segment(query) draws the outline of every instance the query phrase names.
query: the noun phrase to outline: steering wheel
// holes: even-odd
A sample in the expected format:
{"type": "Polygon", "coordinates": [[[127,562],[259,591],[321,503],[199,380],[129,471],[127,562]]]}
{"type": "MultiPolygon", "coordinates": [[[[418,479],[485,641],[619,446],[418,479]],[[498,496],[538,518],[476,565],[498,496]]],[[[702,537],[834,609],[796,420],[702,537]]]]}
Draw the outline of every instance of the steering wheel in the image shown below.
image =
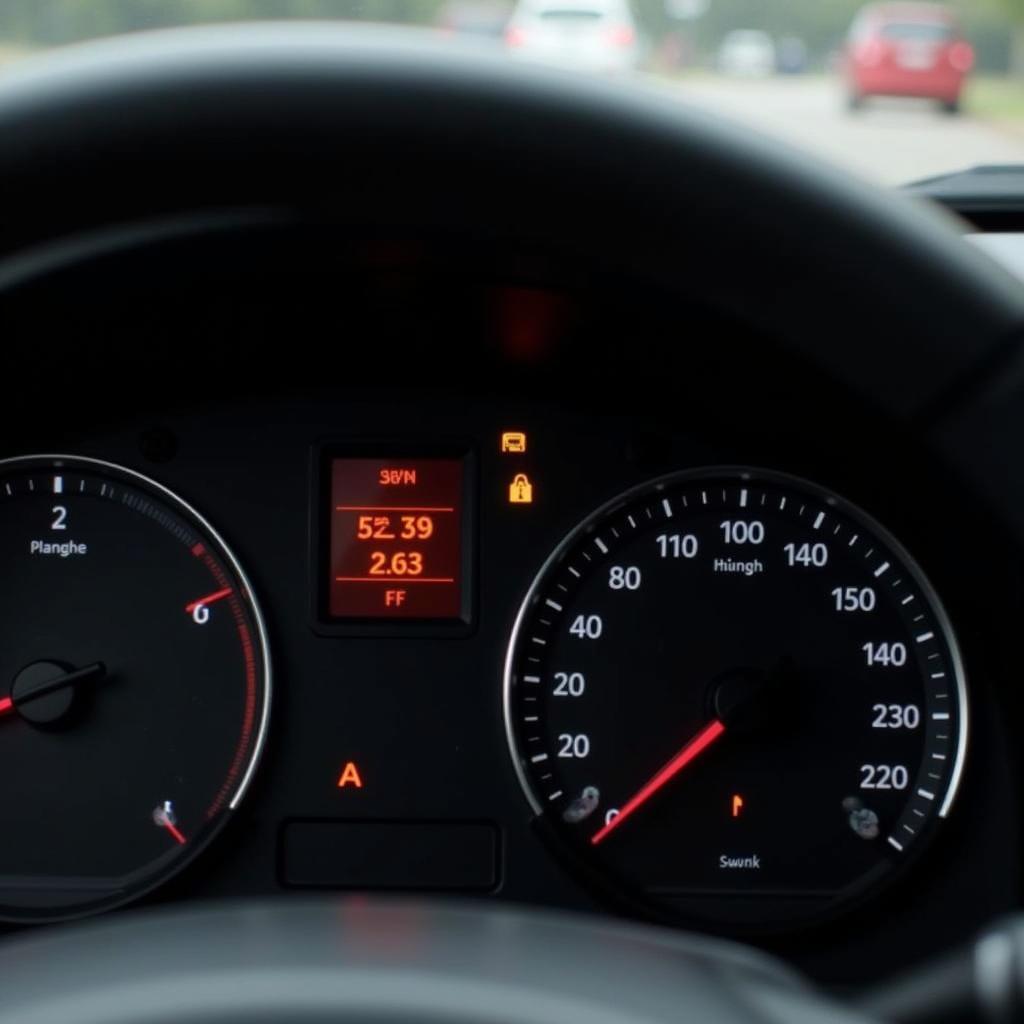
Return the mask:
{"type": "MultiPolygon", "coordinates": [[[[399,32],[277,25],[165,33],[75,48],[6,74],[0,93],[0,175],[5,195],[0,294],[148,232],[243,210],[270,219],[285,213],[349,228],[428,230],[459,238],[542,245],[568,264],[581,259],[733,311],[886,416],[903,421],[972,481],[1019,538],[1022,480],[1004,438],[1020,427],[1018,346],[1024,318],[1024,290],[961,242],[954,223],[689,109],[661,90],[615,86],[524,68],[399,32]]],[[[0,1021],[159,1022],[410,1020],[526,1024],[566,1021],[794,1021],[844,1018],[774,963],[735,946],[636,927],[470,907],[295,904],[127,914],[115,921],[33,934],[7,943],[0,1021]]]]}

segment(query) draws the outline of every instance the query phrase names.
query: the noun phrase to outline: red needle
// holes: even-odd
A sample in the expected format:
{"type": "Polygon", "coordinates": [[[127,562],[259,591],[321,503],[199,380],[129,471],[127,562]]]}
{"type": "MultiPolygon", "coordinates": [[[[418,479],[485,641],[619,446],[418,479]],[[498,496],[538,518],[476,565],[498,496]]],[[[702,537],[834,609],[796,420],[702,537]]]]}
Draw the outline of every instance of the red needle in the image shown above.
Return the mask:
{"type": "Polygon", "coordinates": [[[228,596],[232,593],[232,588],[224,588],[188,604],[185,609],[187,614],[192,614],[198,606],[206,606],[228,596]]]}
{"type": "Polygon", "coordinates": [[[166,829],[179,844],[183,845],[186,843],[186,839],[182,832],[173,824],[169,821],[165,821],[164,826],[166,829]]]}
{"type": "Polygon", "coordinates": [[[8,697],[0,699],[0,716],[1,716],[14,710],[14,704],[12,698],[8,697]]]}
{"type": "Polygon", "coordinates": [[[714,719],[699,732],[631,798],[623,805],[616,816],[609,821],[591,837],[591,844],[596,845],[605,839],[610,833],[661,789],[702,752],[724,733],[725,727],[719,719],[714,719]]]}

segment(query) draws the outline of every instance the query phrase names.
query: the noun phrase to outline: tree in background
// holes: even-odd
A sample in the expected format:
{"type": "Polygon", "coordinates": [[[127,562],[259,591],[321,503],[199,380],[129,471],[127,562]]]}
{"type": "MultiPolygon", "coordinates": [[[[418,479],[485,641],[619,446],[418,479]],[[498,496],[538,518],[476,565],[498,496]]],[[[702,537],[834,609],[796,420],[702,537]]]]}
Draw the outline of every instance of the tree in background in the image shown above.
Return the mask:
{"type": "Polygon", "coordinates": [[[992,4],[1009,18],[1012,26],[1011,30],[1010,61],[1012,71],[1017,75],[1024,75],[1024,0],[989,0],[992,4]]]}
{"type": "MultiPolygon", "coordinates": [[[[318,18],[424,24],[434,24],[446,0],[0,0],[0,40],[29,45],[47,46],[117,33],[188,24],[267,18],[318,18]]],[[[709,62],[727,31],[737,28],[759,28],[778,39],[791,35],[803,41],[814,62],[823,67],[829,56],[842,46],[848,27],[865,0],[709,0],[705,14],[691,21],[679,22],[671,17],[672,0],[632,0],[643,35],[655,46],[669,35],[686,36],[687,50],[703,63],[709,62]]],[[[977,49],[979,65],[985,71],[1006,71],[1011,64],[1011,37],[1016,41],[1017,68],[1024,69],[1024,0],[950,0],[960,12],[969,36],[977,49]]]]}

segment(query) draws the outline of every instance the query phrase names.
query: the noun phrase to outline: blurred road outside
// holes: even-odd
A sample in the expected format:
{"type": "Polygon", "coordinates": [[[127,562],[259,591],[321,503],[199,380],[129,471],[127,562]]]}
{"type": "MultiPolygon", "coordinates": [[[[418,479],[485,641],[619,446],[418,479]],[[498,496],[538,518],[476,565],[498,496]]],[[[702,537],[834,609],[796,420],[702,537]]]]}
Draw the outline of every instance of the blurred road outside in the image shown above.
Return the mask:
{"type": "MultiPolygon", "coordinates": [[[[1007,76],[978,77],[968,84],[963,114],[951,117],[930,101],[872,99],[856,114],[847,109],[840,75],[816,73],[732,77],[707,69],[706,62],[697,69],[667,73],[641,72],[646,81],[666,90],[683,102],[731,119],[765,135],[806,150],[849,171],[882,185],[897,185],[981,164],[1024,163],[1024,81],[1007,76]]],[[[0,67],[32,53],[34,48],[0,39],[0,67]]],[[[500,37],[487,45],[500,44],[500,37]]]]}
{"type": "Polygon", "coordinates": [[[874,100],[860,113],[846,111],[841,84],[837,78],[814,75],[738,79],[697,72],[665,82],[683,101],[724,116],[813,153],[873,181],[893,186],[979,164],[1024,163],[1024,119],[987,119],[971,114],[969,94],[966,114],[949,117],[931,103],[911,100],[874,100]]]}

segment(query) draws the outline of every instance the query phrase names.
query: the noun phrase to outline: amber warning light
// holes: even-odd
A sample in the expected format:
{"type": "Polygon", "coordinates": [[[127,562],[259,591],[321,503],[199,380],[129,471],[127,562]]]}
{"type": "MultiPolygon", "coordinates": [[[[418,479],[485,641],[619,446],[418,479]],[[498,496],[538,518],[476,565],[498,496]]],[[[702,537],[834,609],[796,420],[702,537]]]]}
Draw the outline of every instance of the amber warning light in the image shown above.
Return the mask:
{"type": "Polygon", "coordinates": [[[415,619],[453,619],[462,616],[462,519],[463,459],[453,458],[399,459],[335,458],[331,466],[330,594],[328,607],[332,618],[415,619]]]}

